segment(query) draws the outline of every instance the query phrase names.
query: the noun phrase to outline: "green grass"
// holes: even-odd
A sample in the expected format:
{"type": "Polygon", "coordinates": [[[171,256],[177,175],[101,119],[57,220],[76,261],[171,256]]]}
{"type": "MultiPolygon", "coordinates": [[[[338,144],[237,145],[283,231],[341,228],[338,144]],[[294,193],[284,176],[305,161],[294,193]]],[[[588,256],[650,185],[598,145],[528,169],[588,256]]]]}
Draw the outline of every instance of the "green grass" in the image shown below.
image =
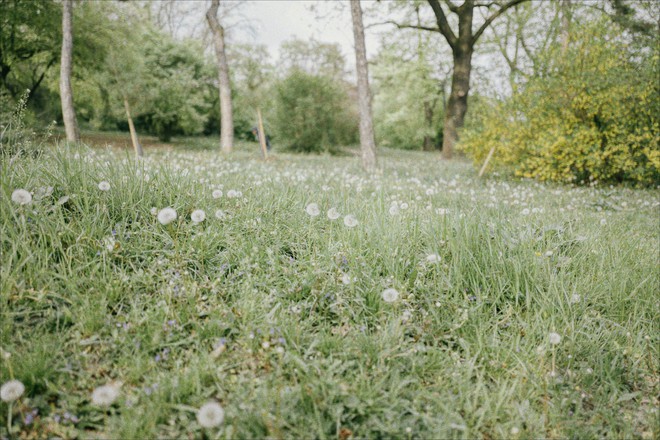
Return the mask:
{"type": "Polygon", "coordinates": [[[278,155],[267,163],[259,160],[256,147],[225,156],[198,148],[192,151],[147,149],[147,158],[139,164],[122,151],[55,148],[38,157],[2,157],[0,164],[0,347],[11,356],[0,364],[0,382],[21,379],[27,392],[11,406],[0,402],[0,436],[140,438],[348,438],[658,438],[659,261],[658,190],[556,186],[497,178],[479,180],[469,164],[441,162],[437,156],[384,150],[380,159],[382,172],[370,178],[360,171],[356,158],[278,155]],[[196,419],[196,409],[209,400],[220,401],[227,414],[220,428],[202,429],[196,419]],[[120,397],[108,410],[92,405],[91,394],[95,388],[113,381],[122,382],[120,397]],[[173,206],[180,217],[164,227],[149,210],[173,206]],[[324,215],[331,206],[359,220],[353,229],[324,215]],[[20,206],[10,196],[19,187],[35,193],[32,205],[20,206]],[[402,294],[395,303],[384,303],[380,293],[391,286],[402,294]],[[194,209],[205,209],[207,220],[195,226],[189,218],[194,209]],[[309,202],[319,204],[322,215],[312,218],[304,211],[309,202]],[[550,347],[547,336],[553,331],[562,336],[560,344],[550,347]],[[103,179],[112,185],[106,193],[97,188],[103,179]],[[225,195],[215,200],[211,192],[220,186],[225,195]],[[398,202],[399,214],[390,215],[391,203],[398,202]],[[241,197],[227,198],[231,189],[243,192],[241,197]],[[213,215],[218,208],[228,215],[222,220],[213,215]],[[426,262],[430,254],[438,254],[440,262],[426,262]],[[12,427],[6,426],[8,410],[13,412],[12,427]],[[24,418],[37,409],[32,421],[24,418]]]}

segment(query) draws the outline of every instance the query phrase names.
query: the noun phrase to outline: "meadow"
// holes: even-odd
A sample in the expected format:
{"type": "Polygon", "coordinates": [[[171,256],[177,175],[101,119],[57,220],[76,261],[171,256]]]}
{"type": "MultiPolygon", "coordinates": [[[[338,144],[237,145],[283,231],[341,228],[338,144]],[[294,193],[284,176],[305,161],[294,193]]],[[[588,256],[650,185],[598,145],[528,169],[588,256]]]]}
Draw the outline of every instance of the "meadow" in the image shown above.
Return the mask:
{"type": "Polygon", "coordinates": [[[659,190],[604,186],[565,186],[491,176],[480,180],[470,164],[460,161],[444,162],[436,155],[383,149],[378,174],[364,175],[356,158],[278,154],[263,162],[252,145],[229,156],[198,148],[151,149],[138,164],[125,150],[58,146],[36,155],[3,155],[0,161],[0,384],[19,379],[25,389],[0,402],[0,438],[416,438],[433,439],[456,438],[659,438],[659,190]],[[217,402],[224,409],[205,418],[198,410],[208,402],[217,402]]]}

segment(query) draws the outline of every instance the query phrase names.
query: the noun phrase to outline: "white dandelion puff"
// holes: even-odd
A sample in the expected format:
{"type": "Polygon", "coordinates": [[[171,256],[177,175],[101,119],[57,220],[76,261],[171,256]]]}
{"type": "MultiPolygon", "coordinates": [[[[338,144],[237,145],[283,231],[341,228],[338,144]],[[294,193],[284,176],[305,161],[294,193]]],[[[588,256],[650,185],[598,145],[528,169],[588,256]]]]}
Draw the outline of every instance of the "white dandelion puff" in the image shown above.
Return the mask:
{"type": "Polygon", "coordinates": [[[350,284],[351,280],[351,276],[350,278],[349,274],[343,274],[341,280],[344,285],[346,285],[350,284]]]}
{"type": "Polygon", "coordinates": [[[240,196],[242,194],[238,191],[232,189],[227,192],[227,197],[230,198],[235,198],[240,196]]]}
{"type": "Polygon", "coordinates": [[[339,218],[340,217],[340,213],[339,212],[336,208],[332,207],[327,212],[327,217],[331,220],[335,220],[339,218]]]}
{"type": "Polygon", "coordinates": [[[526,208],[522,210],[521,213],[524,216],[526,216],[530,214],[530,210],[527,208],[526,208]]]}
{"type": "Polygon", "coordinates": [[[92,402],[94,405],[103,407],[112,405],[119,396],[119,386],[114,384],[109,384],[102,386],[98,387],[93,391],[92,396],[92,402]]]}
{"type": "Polygon", "coordinates": [[[438,263],[441,261],[441,257],[437,254],[430,254],[426,256],[425,261],[430,264],[433,264],[438,263]]]}
{"type": "Polygon", "coordinates": [[[31,203],[32,201],[32,195],[27,190],[23,189],[17,189],[12,192],[11,200],[16,203],[22,205],[26,205],[31,203]]]}
{"type": "Polygon", "coordinates": [[[223,210],[219,209],[215,211],[215,217],[218,219],[223,219],[226,217],[226,213],[223,210]]]}
{"type": "Polygon", "coordinates": [[[10,380],[2,385],[0,388],[0,399],[5,402],[12,402],[16,400],[22,396],[25,390],[25,386],[21,381],[17,380],[10,380]]]}
{"type": "Polygon", "coordinates": [[[558,333],[552,332],[550,334],[549,332],[548,339],[550,344],[555,345],[559,344],[561,341],[561,337],[558,333]]]}
{"type": "Polygon", "coordinates": [[[151,215],[156,216],[158,215],[158,209],[156,207],[152,207],[150,210],[151,215]]]}
{"type": "Polygon", "coordinates": [[[199,423],[203,428],[211,428],[219,426],[224,420],[224,410],[221,405],[216,402],[211,401],[206,403],[201,407],[199,409],[196,416],[199,423]]]}
{"type": "Polygon", "coordinates": [[[212,197],[215,199],[221,198],[223,195],[223,191],[219,189],[217,189],[212,192],[212,197]]]}
{"type": "Polygon", "coordinates": [[[309,203],[311,204],[308,204],[305,210],[308,215],[314,217],[318,216],[320,214],[320,210],[318,204],[314,203],[309,203]]]}
{"type": "Polygon", "coordinates": [[[352,228],[358,225],[358,222],[354,215],[349,214],[344,217],[344,223],[346,227],[352,228]]]}
{"type": "Polygon", "coordinates": [[[395,216],[399,214],[400,211],[398,205],[394,204],[390,206],[389,211],[388,211],[391,216],[395,216]]]}
{"type": "Polygon", "coordinates": [[[385,302],[390,303],[395,302],[399,297],[399,293],[396,289],[392,288],[388,288],[382,292],[382,297],[385,302]]]}
{"type": "Polygon", "coordinates": [[[99,190],[104,191],[109,191],[110,189],[110,183],[106,181],[101,181],[98,185],[99,190]]]}
{"type": "Polygon", "coordinates": [[[177,219],[177,214],[175,210],[171,207],[167,207],[159,211],[157,216],[158,220],[161,224],[166,225],[172,222],[177,219]]]}
{"type": "Polygon", "coordinates": [[[200,223],[204,221],[206,217],[206,215],[204,211],[200,209],[196,210],[191,213],[191,219],[195,224],[200,223]]]}

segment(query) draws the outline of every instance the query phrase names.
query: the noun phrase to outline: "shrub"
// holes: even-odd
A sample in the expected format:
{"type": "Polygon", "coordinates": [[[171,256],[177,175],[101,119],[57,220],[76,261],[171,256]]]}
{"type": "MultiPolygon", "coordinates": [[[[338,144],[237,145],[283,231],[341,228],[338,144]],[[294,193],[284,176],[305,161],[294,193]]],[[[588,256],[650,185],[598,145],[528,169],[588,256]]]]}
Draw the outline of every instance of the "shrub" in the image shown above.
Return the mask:
{"type": "Polygon", "coordinates": [[[357,115],[349,100],[346,87],[343,83],[324,76],[308,74],[299,70],[294,70],[276,86],[276,107],[274,125],[275,133],[281,141],[290,149],[297,152],[315,152],[332,151],[334,147],[357,142],[357,115]]]}
{"type": "Polygon", "coordinates": [[[547,75],[534,78],[508,100],[494,105],[480,115],[478,127],[464,132],[461,148],[478,163],[482,162],[491,147],[496,147],[492,165],[509,168],[516,175],[544,180],[585,183],[592,181],[628,181],[647,185],[660,183],[660,98],[657,78],[659,57],[657,53],[646,48],[635,48],[628,40],[624,32],[611,23],[598,22],[577,30],[567,52],[562,54],[560,48],[554,48],[547,54],[550,68],[547,75]]]}

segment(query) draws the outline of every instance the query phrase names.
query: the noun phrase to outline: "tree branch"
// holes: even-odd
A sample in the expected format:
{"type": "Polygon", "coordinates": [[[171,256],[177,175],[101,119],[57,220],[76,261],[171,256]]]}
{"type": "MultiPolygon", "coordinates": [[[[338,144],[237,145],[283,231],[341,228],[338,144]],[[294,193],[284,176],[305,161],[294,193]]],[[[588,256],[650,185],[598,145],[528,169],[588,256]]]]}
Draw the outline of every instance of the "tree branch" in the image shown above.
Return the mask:
{"type": "Polygon", "coordinates": [[[529,0],[511,0],[502,6],[494,13],[489,17],[486,20],[473,36],[472,39],[472,44],[475,44],[479,38],[492,22],[505,12],[508,9],[529,0]]]}
{"type": "Polygon", "coordinates": [[[451,12],[458,13],[459,11],[459,6],[456,5],[451,2],[451,0],[444,0],[447,5],[447,6],[451,12]]]}
{"type": "Polygon", "coordinates": [[[438,0],[428,0],[429,3],[435,15],[439,30],[446,39],[451,48],[454,49],[457,44],[457,37],[453,32],[449,24],[440,4],[438,0]]]}
{"type": "Polygon", "coordinates": [[[417,25],[406,23],[398,23],[391,20],[386,21],[372,24],[372,25],[365,27],[366,28],[372,27],[378,25],[390,24],[395,26],[399,29],[413,29],[429,31],[434,32],[441,32],[439,28],[427,27],[428,26],[417,25]]]}

